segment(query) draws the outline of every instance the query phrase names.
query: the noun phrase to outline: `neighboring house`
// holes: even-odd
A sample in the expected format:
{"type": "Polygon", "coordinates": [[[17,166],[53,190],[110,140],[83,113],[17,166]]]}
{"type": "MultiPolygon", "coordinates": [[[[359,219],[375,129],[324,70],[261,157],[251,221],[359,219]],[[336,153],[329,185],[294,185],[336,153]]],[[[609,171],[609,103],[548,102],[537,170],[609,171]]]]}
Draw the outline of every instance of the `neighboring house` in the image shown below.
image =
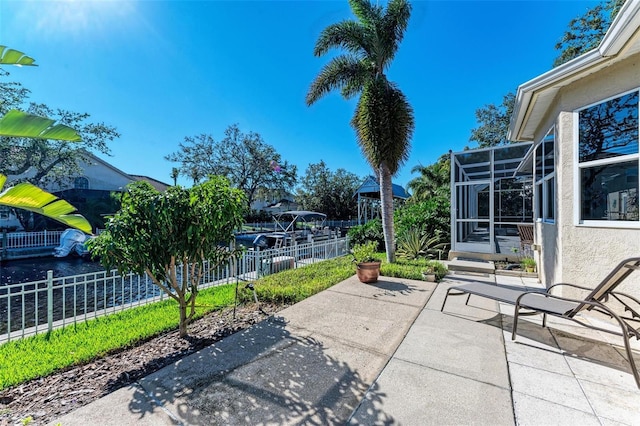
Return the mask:
{"type": "Polygon", "coordinates": [[[50,192],[57,193],[64,191],[75,190],[104,191],[110,192],[115,191],[122,191],[126,185],[137,180],[136,178],[120,170],[104,160],[88,152],[83,152],[84,159],[78,163],[82,172],[76,176],[71,176],[66,181],[59,183],[52,183],[43,188],[50,192]]]}
{"type": "Polygon", "coordinates": [[[640,69],[640,0],[630,0],[625,3],[598,48],[568,62],[521,85],[518,90],[509,133],[509,140],[534,142],[518,171],[532,171],[534,191],[534,246],[540,280],[547,285],[558,282],[594,285],[623,258],[640,255],[639,178],[640,151],[639,147],[640,69]]]}
{"type": "Polygon", "coordinates": [[[137,175],[130,175],[134,180],[139,181],[145,181],[152,185],[154,188],[160,192],[163,192],[167,190],[171,185],[164,183],[160,181],[147,176],[137,175]]]}
{"type": "MultiPolygon", "coordinates": [[[[80,175],[72,176],[59,183],[53,183],[46,185],[44,189],[68,201],[82,212],[92,224],[103,221],[98,217],[115,213],[114,211],[104,211],[114,209],[109,201],[112,192],[122,192],[127,184],[143,180],[148,182],[159,191],[165,191],[170,185],[145,176],[127,174],[104,160],[86,151],[83,154],[84,159],[79,163],[81,171],[80,175]],[[95,219],[88,216],[95,215],[95,219]]],[[[19,222],[12,213],[6,214],[0,213],[0,228],[4,226],[10,227],[9,223],[19,222]],[[9,217],[3,219],[4,215],[9,217]]],[[[9,176],[9,180],[17,179],[29,175],[28,171],[24,176],[9,176]]]]}
{"type": "Polygon", "coordinates": [[[6,230],[11,231],[22,230],[22,226],[18,219],[12,212],[11,208],[4,206],[0,206],[0,231],[6,230]]]}

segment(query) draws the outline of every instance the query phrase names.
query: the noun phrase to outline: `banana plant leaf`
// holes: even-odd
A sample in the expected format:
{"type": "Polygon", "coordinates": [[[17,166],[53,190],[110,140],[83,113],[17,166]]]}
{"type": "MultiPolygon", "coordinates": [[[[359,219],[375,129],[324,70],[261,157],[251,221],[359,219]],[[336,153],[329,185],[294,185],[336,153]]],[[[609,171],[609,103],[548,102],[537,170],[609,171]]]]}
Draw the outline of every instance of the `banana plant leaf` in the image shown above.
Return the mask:
{"type": "Polygon", "coordinates": [[[0,64],[14,65],[23,66],[37,66],[34,59],[19,51],[14,49],[11,49],[5,46],[0,46],[0,64]]]}
{"type": "Polygon", "coordinates": [[[80,230],[88,234],[92,233],[91,225],[83,216],[78,213],[76,208],[66,201],[61,199],[54,195],[45,191],[30,183],[21,183],[2,191],[7,178],[5,175],[0,174],[0,205],[23,209],[40,214],[69,226],[80,230]]]}
{"type": "Polygon", "coordinates": [[[30,114],[17,110],[11,110],[0,119],[0,136],[11,137],[19,137],[45,139],[51,139],[75,142],[82,141],[80,136],[73,128],[60,124],[55,124],[54,120],[30,114]]]}

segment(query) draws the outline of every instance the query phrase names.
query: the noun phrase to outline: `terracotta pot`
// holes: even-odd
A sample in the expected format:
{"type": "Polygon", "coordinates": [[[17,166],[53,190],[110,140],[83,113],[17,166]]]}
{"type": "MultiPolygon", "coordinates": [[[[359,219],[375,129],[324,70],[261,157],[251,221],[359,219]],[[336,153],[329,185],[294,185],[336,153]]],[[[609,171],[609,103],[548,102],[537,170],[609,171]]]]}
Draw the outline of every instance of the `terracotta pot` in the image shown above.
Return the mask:
{"type": "Polygon", "coordinates": [[[364,283],[372,283],[377,282],[379,275],[381,262],[365,262],[357,264],[357,275],[359,280],[364,283]]]}

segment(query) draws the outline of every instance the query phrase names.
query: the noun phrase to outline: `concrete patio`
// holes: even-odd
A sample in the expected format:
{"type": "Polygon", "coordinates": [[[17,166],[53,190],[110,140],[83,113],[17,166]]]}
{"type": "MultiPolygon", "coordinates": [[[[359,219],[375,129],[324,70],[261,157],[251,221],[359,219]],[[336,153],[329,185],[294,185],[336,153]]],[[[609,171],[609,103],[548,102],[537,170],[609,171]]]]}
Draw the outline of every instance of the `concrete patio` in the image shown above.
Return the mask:
{"type": "MultiPolygon", "coordinates": [[[[473,296],[467,306],[465,297],[449,297],[443,313],[439,311],[448,287],[470,281],[481,281],[532,288],[542,287],[536,279],[483,274],[459,273],[447,276],[439,285],[394,355],[351,419],[352,424],[381,424],[389,420],[395,423],[409,425],[439,424],[564,425],[568,424],[593,425],[640,424],[640,395],[625,357],[621,338],[585,328],[571,322],[548,318],[548,328],[541,328],[541,316],[524,317],[519,326],[517,340],[511,341],[513,306],[473,296]]],[[[633,346],[640,360],[640,345],[634,340],[633,346]]]]}
{"type": "Polygon", "coordinates": [[[569,324],[549,321],[551,329],[540,328],[538,317],[524,317],[515,343],[510,337],[513,308],[474,296],[466,306],[466,297],[449,297],[444,314],[439,311],[448,286],[473,280],[534,287],[539,285],[529,278],[460,273],[448,276],[441,284],[382,277],[376,285],[360,284],[354,277],[285,310],[245,331],[232,336],[151,375],[128,388],[124,388],[54,421],[63,425],[190,424],[447,424],[526,425],[531,424],[632,425],[640,423],[640,395],[616,338],[569,324]]]}

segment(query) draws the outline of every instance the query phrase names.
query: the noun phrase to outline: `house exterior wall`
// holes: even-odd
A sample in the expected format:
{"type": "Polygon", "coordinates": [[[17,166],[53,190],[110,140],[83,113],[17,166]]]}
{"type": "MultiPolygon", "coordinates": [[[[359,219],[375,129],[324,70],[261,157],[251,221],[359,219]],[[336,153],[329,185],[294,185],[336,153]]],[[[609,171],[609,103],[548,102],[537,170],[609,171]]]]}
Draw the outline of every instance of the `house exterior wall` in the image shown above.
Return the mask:
{"type": "MultiPolygon", "coordinates": [[[[131,177],[111,168],[104,164],[99,162],[87,162],[81,161],[80,166],[83,171],[82,177],[88,178],[88,189],[92,190],[113,191],[122,191],[125,185],[134,181],[131,177]]],[[[74,189],[74,177],[71,177],[68,183],[59,185],[55,184],[48,185],[47,191],[56,192],[69,189],[74,189]]]]}
{"type": "MultiPolygon", "coordinates": [[[[575,110],[640,87],[640,53],[625,60],[571,84],[562,89],[549,111],[547,118],[537,131],[536,140],[541,139],[552,125],[556,125],[556,224],[538,223],[536,227],[536,244],[540,244],[541,250],[539,254],[540,280],[548,286],[558,282],[573,283],[590,287],[600,282],[609,271],[625,258],[640,255],[640,228],[637,223],[609,222],[606,226],[578,224],[576,219],[578,207],[576,189],[580,187],[576,182],[575,156],[577,129],[575,110]]],[[[640,278],[632,276],[633,280],[625,284],[625,288],[634,285],[640,285],[640,278]]],[[[567,290],[561,294],[568,297],[578,296],[575,291],[567,290]]]]}
{"type": "Polygon", "coordinates": [[[15,231],[19,231],[23,229],[21,224],[17,217],[13,214],[12,210],[8,207],[0,206],[0,231],[4,230],[15,231]]]}

